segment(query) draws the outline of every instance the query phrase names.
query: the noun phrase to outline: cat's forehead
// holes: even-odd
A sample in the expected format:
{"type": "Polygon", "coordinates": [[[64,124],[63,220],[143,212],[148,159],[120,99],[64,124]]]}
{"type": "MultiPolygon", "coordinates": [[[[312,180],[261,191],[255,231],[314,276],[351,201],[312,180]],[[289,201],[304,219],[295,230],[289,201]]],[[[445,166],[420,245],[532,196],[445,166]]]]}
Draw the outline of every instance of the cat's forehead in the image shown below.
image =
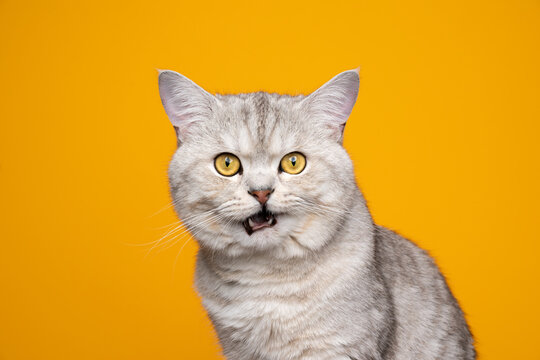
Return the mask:
{"type": "Polygon", "coordinates": [[[300,110],[299,104],[304,96],[293,96],[273,94],[262,92],[234,95],[218,95],[219,106],[214,113],[214,127],[213,132],[224,146],[238,153],[248,155],[280,153],[285,149],[298,147],[307,135],[308,128],[300,110]]]}

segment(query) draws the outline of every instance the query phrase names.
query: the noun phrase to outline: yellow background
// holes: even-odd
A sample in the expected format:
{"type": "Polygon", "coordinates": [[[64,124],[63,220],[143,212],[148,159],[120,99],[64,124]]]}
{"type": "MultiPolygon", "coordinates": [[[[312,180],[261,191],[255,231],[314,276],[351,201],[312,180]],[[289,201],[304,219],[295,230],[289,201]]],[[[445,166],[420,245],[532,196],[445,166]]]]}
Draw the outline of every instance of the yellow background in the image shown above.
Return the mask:
{"type": "Polygon", "coordinates": [[[174,132],[159,102],[156,68],[178,70],[213,93],[263,90],[294,93],[310,92],[342,70],[361,66],[361,92],[346,130],[345,145],[354,161],[357,176],[377,222],[398,231],[427,249],[436,259],[465,311],[476,338],[480,359],[540,359],[539,337],[540,163],[540,4],[537,0],[501,1],[297,1],[263,2],[153,1],[31,2],[0,0],[0,359],[219,359],[219,346],[192,286],[196,244],[191,240],[177,257],[185,239],[162,251],[139,245],[159,239],[176,219],[170,207],[166,176],[167,164],[175,148],[174,132]]]}

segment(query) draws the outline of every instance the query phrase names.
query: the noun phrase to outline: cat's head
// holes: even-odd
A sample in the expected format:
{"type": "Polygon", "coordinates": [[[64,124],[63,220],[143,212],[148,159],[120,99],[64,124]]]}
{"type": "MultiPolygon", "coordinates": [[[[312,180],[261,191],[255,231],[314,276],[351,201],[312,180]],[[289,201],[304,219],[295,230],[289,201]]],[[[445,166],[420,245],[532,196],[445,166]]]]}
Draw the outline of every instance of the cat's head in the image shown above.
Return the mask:
{"type": "Polygon", "coordinates": [[[343,130],[357,97],[359,82],[358,70],[342,72],[308,96],[294,96],[271,94],[262,92],[234,95],[212,95],[181,74],[166,70],[159,73],[159,89],[163,105],[176,131],[179,146],[169,166],[170,186],[175,208],[181,220],[203,247],[232,256],[257,252],[271,253],[280,257],[300,256],[322,248],[340,228],[352,205],[356,188],[351,160],[342,146],[343,130]]]}

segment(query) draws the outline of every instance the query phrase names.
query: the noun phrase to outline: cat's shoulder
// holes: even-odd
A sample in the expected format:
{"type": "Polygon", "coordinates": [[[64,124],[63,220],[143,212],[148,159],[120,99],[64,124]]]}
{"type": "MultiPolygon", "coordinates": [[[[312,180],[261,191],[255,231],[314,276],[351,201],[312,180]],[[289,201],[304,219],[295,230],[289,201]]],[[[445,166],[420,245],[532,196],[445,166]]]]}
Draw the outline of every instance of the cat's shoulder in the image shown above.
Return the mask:
{"type": "Polygon", "coordinates": [[[438,275],[438,268],[430,254],[412,241],[404,237],[395,231],[376,224],[375,231],[375,237],[376,255],[377,259],[381,264],[389,266],[397,270],[404,270],[411,275],[418,275],[428,273],[434,273],[438,275]]]}

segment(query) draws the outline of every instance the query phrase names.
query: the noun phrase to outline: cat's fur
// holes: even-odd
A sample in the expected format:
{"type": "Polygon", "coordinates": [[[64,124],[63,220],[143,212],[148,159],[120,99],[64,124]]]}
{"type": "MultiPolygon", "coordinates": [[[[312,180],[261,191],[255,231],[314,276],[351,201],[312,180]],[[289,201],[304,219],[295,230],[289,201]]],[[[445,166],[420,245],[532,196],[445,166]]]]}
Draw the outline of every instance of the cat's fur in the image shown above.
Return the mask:
{"type": "Polygon", "coordinates": [[[176,130],[179,144],[169,167],[170,186],[177,213],[200,244],[196,272],[196,286],[219,337],[226,358],[234,360],[316,359],[475,359],[473,340],[461,310],[434,262],[424,251],[395,233],[373,223],[362,194],[356,184],[351,160],[342,146],[343,127],[356,100],[359,79],[357,71],[351,70],[338,75],[309,96],[288,96],[261,92],[236,95],[211,95],[185,77],[172,71],[161,71],[159,77],[160,94],[166,111],[176,130]],[[241,223],[261,209],[261,204],[247,191],[273,189],[266,206],[276,215],[277,224],[249,235],[241,223]],[[225,152],[234,154],[242,161],[242,172],[231,177],[221,176],[214,167],[215,156],[225,152]],[[294,150],[307,157],[307,166],[301,174],[293,175],[278,171],[281,158],[294,150]]]}

